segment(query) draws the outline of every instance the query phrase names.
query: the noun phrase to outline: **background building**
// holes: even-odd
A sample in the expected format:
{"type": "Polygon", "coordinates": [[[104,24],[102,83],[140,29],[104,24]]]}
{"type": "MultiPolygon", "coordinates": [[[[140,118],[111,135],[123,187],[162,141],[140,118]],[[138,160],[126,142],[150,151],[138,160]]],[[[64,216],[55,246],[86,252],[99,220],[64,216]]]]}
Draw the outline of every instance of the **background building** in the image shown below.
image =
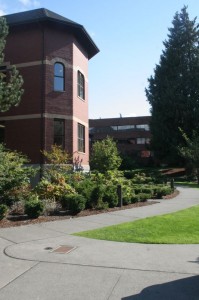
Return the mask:
{"type": "Polygon", "coordinates": [[[127,155],[134,159],[140,159],[147,162],[151,156],[151,152],[149,151],[149,147],[151,135],[149,125],[151,116],[144,116],[142,117],[127,117],[99,119],[89,119],[89,131],[90,145],[92,148],[92,143],[96,141],[101,140],[109,136],[116,140],[119,151],[124,155],[127,155]]]}
{"type": "Polygon", "coordinates": [[[1,128],[0,137],[1,141],[5,142],[7,147],[11,149],[15,149],[27,155],[30,159],[32,164],[44,164],[41,150],[49,150],[53,144],[61,145],[66,150],[70,153],[73,158],[73,162],[81,163],[84,169],[88,169],[89,153],[88,126],[88,60],[98,53],[98,49],[91,38],[86,31],[83,26],[50,11],[46,9],[35,9],[37,10],[28,11],[5,16],[9,27],[9,33],[7,40],[5,51],[5,63],[1,68],[5,73],[9,68],[10,63],[15,65],[24,79],[24,94],[18,107],[14,107],[5,113],[0,113],[0,122],[1,128]]]}

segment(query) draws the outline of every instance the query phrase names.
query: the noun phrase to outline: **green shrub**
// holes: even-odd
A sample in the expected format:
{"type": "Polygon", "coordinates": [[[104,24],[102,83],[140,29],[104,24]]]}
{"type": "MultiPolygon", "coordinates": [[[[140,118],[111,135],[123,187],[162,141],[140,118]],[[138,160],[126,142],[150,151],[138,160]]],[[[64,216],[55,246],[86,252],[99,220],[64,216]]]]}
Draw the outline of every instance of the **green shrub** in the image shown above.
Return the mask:
{"type": "Polygon", "coordinates": [[[25,204],[25,214],[29,215],[28,216],[28,217],[33,218],[37,218],[42,214],[44,207],[43,203],[37,198],[39,197],[35,195],[31,195],[28,200],[25,204]]]}
{"type": "Polygon", "coordinates": [[[133,185],[133,189],[136,195],[142,193],[143,187],[142,185],[133,185]]]}
{"type": "Polygon", "coordinates": [[[134,194],[132,194],[130,200],[131,203],[135,203],[139,201],[140,200],[138,195],[134,194]]]}
{"type": "Polygon", "coordinates": [[[35,189],[35,192],[39,195],[40,199],[50,199],[58,201],[67,193],[70,194],[75,193],[75,190],[70,185],[66,183],[64,177],[62,176],[58,176],[60,177],[57,177],[56,181],[52,182],[44,178],[39,182],[35,189]]]}
{"type": "Polygon", "coordinates": [[[155,190],[155,195],[157,199],[161,199],[162,197],[172,193],[172,188],[169,186],[157,186],[155,190]]]}
{"type": "Polygon", "coordinates": [[[22,188],[22,187],[27,185],[30,184],[30,178],[34,176],[38,170],[39,169],[34,169],[31,167],[23,166],[29,162],[27,158],[23,155],[20,153],[16,151],[11,151],[5,148],[4,144],[0,144],[0,197],[2,202],[6,199],[7,199],[9,203],[9,196],[10,190],[12,194],[12,192],[22,188]]]}
{"type": "Polygon", "coordinates": [[[122,162],[120,168],[120,170],[130,170],[134,169],[137,165],[135,158],[134,160],[130,155],[122,154],[121,153],[122,162]]]}
{"type": "Polygon", "coordinates": [[[107,202],[109,207],[116,207],[118,204],[118,198],[117,191],[115,186],[111,185],[112,186],[106,186],[106,187],[105,191],[104,189],[103,202],[107,202]]]}
{"type": "Polygon", "coordinates": [[[8,211],[8,207],[4,204],[0,204],[0,220],[2,220],[6,215],[8,211]]]}
{"type": "Polygon", "coordinates": [[[123,205],[127,205],[131,203],[131,198],[125,195],[122,197],[123,205]]]}
{"type": "Polygon", "coordinates": [[[86,200],[85,197],[79,194],[70,194],[68,195],[64,195],[66,196],[62,198],[62,204],[64,208],[66,208],[71,211],[71,212],[76,214],[85,209],[86,200]]]}
{"type": "Polygon", "coordinates": [[[16,203],[17,205],[17,202],[22,202],[26,200],[29,195],[31,191],[31,189],[30,184],[24,184],[23,186],[15,187],[12,188],[4,192],[3,202],[8,206],[10,207],[14,205],[16,203]]]}
{"type": "Polygon", "coordinates": [[[69,201],[71,194],[66,194],[61,197],[59,203],[60,201],[61,207],[65,210],[69,210],[69,201]]]}
{"type": "Polygon", "coordinates": [[[99,200],[96,207],[94,207],[98,210],[105,210],[109,208],[109,204],[108,203],[103,201],[104,200],[100,199],[99,200]]]}
{"type": "Polygon", "coordinates": [[[143,184],[148,184],[153,182],[153,180],[150,176],[146,176],[146,174],[144,173],[138,173],[140,174],[136,174],[132,179],[133,184],[134,183],[143,184]]]}
{"type": "Polygon", "coordinates": [[[124,173],[124,177],[128,179],[132,179],[138,172],[139,171],[133,170],[125,170],[124,173]]]}
{"type": "Polygon", "coordinates": [[[105,175],[105,183],[108,183],[106,182],[116,185],[122,183],[120,182],[124,180],[124,176],[123,171],[113,170],[111,171],[107,171],[105,175]]]}
{"type": "Polygon", "coordinates": [[[95,187],[96,187],[96,183],[94,182],[90,179],[86,179],[77,183],[75,183],[74,187],[77,193],[85,197],[87,201],[86,203],[86,207],[89,208],[91,207],[92,197],[92,193],[95,187]]]}
{"type": "Polygon", "coordinates": [[[132,185],[134,191],[136,195],[141,193],[150,194],[150,197],[148,198],[152,198],[154,194],[154,188],[156,188],[156,186],[150,185],[143,185],[135,184],[137,185],[132,185]]]}
{"type": "Polygon", "coordinates": [[[120,158],[116,143],[112,138],[108,137],[103,140],[99,141],[97,141],[92,145],[92,149],[90,157],[90,165],[92,170],[96,170],[102,173],[105,173],[110,170],[117,170],[121,164],[122,159],[120,158]]]}
{"type": "Polygon", "coordinates": [[[127,205],[131,203],[131,198],[134,193],[133,192],[132,188],[130,186],[124,185],[122,187],[122,193],[123,205],[127,205]]]}
{"type": "Polygon", "coordinates": [[[103,201],[104,191],[104,187],[102,184],[100,185],[95,186],[93,190],[92,190],[90,202],[90,206],[93,208],[97,208],[98,204],[102,202],[100,201],[103,201]]]}
{"type": "Polygon", "coordinates": [[[147,201],[146,200],[151,198],[151,194],[149,193],[150,194],[145,193],[141,193],[137,195],[139,199],[140,203],[141,202],[147,201]]]}

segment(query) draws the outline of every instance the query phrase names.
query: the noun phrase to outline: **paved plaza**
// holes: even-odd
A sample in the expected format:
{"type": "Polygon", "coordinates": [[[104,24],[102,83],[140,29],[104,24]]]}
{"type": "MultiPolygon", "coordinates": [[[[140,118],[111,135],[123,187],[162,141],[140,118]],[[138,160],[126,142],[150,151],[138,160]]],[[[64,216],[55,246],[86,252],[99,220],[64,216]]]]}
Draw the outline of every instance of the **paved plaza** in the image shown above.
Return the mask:
{"type": "Polygon", "coordinates": [[[199,245],[160,245],[125,243],[95,240],[71,235],[72,233],[131,221],[143,218],[173,212],[199,204],[199,189],[180,187],[180,193],[176,198],[168,200],[158,200],[158,204],[90,216],[17,227],[0,229],[0,300],[80,300],[114,300],[118,299],[129,300],[140,299],[159,300],[199,300],[199,245]]]}

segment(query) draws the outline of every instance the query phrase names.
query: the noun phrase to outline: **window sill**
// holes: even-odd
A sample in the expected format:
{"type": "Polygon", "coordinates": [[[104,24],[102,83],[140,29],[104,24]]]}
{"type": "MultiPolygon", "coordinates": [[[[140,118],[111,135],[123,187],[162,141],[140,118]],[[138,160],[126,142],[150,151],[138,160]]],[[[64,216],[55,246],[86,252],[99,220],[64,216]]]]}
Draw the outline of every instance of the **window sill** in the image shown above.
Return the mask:
{"type": "Polygon", "coordinates": [[[85,102],[85,99],[84,99],[79,96],[77,96],[78,98],[79,99],[84,102],[85,102]]]}
{"type": "Polygon", "coordinates": [[[66,91],[65,90],[61,91],[63,90],[53,90],[53,92],[58,93],[65,93],[66,91]]]}

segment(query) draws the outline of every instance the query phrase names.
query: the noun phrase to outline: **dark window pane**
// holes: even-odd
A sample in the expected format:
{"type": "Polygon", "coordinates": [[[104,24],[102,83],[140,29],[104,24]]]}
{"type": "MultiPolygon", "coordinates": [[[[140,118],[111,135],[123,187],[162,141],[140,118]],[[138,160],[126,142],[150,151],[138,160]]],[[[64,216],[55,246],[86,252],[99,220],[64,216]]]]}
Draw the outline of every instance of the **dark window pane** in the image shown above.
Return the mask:
{"type": "Polygon", "coordinates": [[[55,119],[54,122],[54,144],[59,145],[57,146],[62,146],[62,148],[64,148],[65,142],[65,138],[64,123],[65,125],[64,120],[60,119],[61,120],[55,119]]]}
{"type": "Polygon", "coordinates": [[[82,98],[83,100],[85,97],[85,83],[84,76],[79,70],[78,72],[78,96],[82,98]]]}
{"type": "Polygon", "coordinates": [[[54,144],[56,144],[58,146],[62,146],[63,148],[63,137],[61,136],[55,136],[54,139],[54,144]]]}
{"type": "Polygon", "coordinates": [[[57,91],[64,91],[64,66],[60,63],[55,63],[54,68],[54,90],[57,91]]]}
{"type": "Polygon", "coordinates": [[[78,151],[81,152],[85,152],[85,126],[84,126],[80,124],[78,124],[78,151]]]}

